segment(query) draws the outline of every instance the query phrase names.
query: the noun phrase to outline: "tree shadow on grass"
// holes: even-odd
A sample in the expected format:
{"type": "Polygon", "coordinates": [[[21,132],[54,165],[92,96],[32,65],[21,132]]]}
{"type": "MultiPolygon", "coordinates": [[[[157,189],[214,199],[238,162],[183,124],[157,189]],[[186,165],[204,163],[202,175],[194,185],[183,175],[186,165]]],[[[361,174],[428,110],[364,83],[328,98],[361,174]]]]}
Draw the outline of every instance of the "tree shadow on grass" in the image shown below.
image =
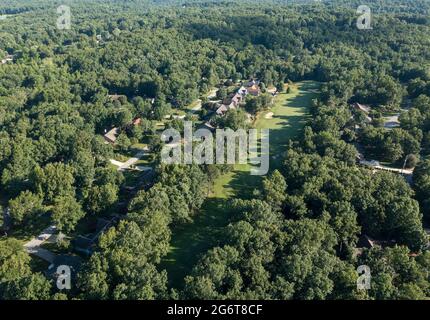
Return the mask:
{"type": "Polygon", "coordinates": [[[178,288],[182,288],[184,284],[184,277],[191,271],[193,267],[207,250],[221,244],[219,240],[223,238],[222,234],[226,225],[228,224],[230,211],[229,210],[226,199],[218,198],[208,198],[197,216],[195,216],[193,222],[185,225],[173,227],[173,233],[176,235],[172,238],[171,245],[171,249],[167,256],[163,259],[160,265],[160,269],[164,269],[168,272],[169,285],[178,288]]]}
{"type": "MultiPolygon", "coordinates": [[[[182,288],[184,284],[184,277],[189,274],[198,261],[209,249],[222,244],[225,237],[225,227],[230,223],[235,212],[230,205],[230,200],[235,198],[248,199],[252,198],[254,189],[261,190],[262,176],[250,175],[250,165],[237,165],[234,171],[228,179],[223,180],[222,190],[217,195],[227,196],[226,198],[218,197],[211,197],[207,198],[202,208],[192,223],[181,226],[173,227],[173,235],[171,243],[171,250],[161,263],[160,268],[167,270],[170,287],[182,288]]],[[[270,172],[282,165],[282,155],[287,149],[288,141],[296,137],[302,131],[307,119],[306,113],[312,99],[316,96],[319,84],[312,82],[302,82],[299,93],[287,98],[280,107],[297,108],[300,114],[283,114],[274,116],[275,120],[282,120],[275,123],[276,128],[270,128],[270,172]]],[[[264,123],[269,127],[274,123],[264,123]]]]}
{"type": "Polygon", "coordinates": [[[48,213],[44,213],[32,219],[24,224],[20,226],[12,226],[11,230],[8,232],[8,236],[15,238],[22,241],[29,241],[34,237],[38,235],[46,228],[51,224],[52,224],[50,214],[48,213]]]}

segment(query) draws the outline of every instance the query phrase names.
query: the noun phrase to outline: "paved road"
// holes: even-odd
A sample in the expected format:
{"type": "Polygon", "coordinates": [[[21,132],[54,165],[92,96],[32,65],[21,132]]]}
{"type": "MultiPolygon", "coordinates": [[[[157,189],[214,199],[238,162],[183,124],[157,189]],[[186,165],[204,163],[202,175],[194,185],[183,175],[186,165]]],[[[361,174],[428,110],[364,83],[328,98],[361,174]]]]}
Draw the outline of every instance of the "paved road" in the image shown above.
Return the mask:
{"type": "Polygon", "coordinates": [[[384,166],[376,166],[375,169],[380,170],[388,171],[400,174],[408,175],[412,175],[414,170],[412,169],[401,169],[384,166]]]}
{"type": "Polygon", "coordinates": [[[361,159],[360,164],[373,168],[373,169],[378,170],[388,171],[400,174],[408,175],[412,175],[414,170],[412,169],[405,169],[389,167],[378,164],[373,163],[370,161],[362,160],[361,159]]]}
{"type": "Polygon", "coordinates": [[[118,167],[122,166],[124,163],[113,159],[112,160],[111,158],[110,163],[118,167]]]}

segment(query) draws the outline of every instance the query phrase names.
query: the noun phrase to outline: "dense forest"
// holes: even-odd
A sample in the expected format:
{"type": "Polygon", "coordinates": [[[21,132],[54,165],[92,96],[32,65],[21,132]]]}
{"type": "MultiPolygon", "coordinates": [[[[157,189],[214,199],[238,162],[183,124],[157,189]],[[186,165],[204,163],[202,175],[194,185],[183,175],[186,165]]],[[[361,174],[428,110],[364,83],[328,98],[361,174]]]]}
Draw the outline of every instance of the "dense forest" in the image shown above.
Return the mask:
{"type": "MultiPolygon", "coordinates": [[[[430,257],[426,227],[430,221],[430,24],[429,16],[430,0],[367,0],[372,12],[372,30],[359,30],[356,26],[360,1],[257,1],[95,0],[89,1],[5,0],[0,3],[0,59],[10,58],[0,65],[0,213],[0,275],[0,299],[428,299],[430,295],[430,257]],[[217,178],[233,169],[225,165],[163,165],[158,158],[162,146],[157,127],[169,114],[182,112],[198,98],[207,104],[206,92],[223,85],[217,94],[222,98],[228,94],[226,87],[243,79],[259,79],[263,92],[267,86],[283,89],[284,85],[309,80],[321,83],[320,93],[310,109],[310,115],[301,135],[288,143],[279,169],[271,171],[248,196],[225,200],[233,213],[216,245],[203,254],[178,286],[172,285],[161,261],[169,253],[172,231],[196,220],[217,178]],[[102,231],[90,255],[78,254],[81,263],[71,291],[58,290],[45,265],[28,253],[23,244],[53,223],[65,239],[59,239],[55,249],[62,253],[72,253],[73,239],[86,232],[86,225],[115,216],[115,221],[102,231]],[[112,166],[110,158],[131,152],[131,145],[147,143],[153,155],[153,173],[148,184],[127,192],[131,177],[112,166]],[[362,152],[368,158],[396,167],[414,169],[411,181],[393,172],[374,171],[356,162],[362,152]],[[357,269],[361,264],[371,267],[372,283],[370,290],[357,290],[357,269]],[[56,24],[60,4],[71,7],[71,29],[58,29],[56,24]],[[116,145],[106,143],[102,136],[113,127],[120,130],[116,145]],[[399,125],[389,131],[384,127],[384,116],[398,114],[399,125]],[[363,236],[387,244],[358,249],[363,236]],[[350,107],[357,103],[369,106],[369,115],[350,107]],[[139,126],[129,126],[137,118],[139,126]]],[[[249,127],[241,110],[216,120],[224,127],[249,127]]],[[[247,102],[246,109],[251,115],[269,107],[264,95],[247,102]]],[[[174,120],[165,125],[181,129],[181,120],[174,120]]],[[[198,115],[187,115],[185,120],[195,120],[198,115]]]]}

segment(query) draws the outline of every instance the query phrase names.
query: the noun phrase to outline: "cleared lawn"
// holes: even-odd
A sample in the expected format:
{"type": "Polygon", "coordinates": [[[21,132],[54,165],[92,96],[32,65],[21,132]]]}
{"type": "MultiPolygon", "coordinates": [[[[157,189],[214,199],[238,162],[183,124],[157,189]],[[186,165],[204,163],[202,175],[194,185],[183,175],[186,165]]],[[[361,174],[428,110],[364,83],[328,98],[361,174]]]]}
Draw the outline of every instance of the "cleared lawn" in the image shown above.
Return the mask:
{"type": "MultiPolygon", "coordinates": [[[[161,268],[167,270],[170,284],[174,287],[181,288],[184,284],[183,279],[191,270],[201,256],[209,249],[218,245],[223,237],[224,228],[230,221],[231,210],[228,205],[228,200],[235,198],[252,198],[252,192],[261,182],[262,177],[249,175],[250,165],[236,165],[233,171],[221,176],[215,181],[212,192],[204,204],[201,210],[192,223],[173,229],[170,251],[161,264],[161,268]]],[[[307,110],[318,93],[319,84],[310,80],[293,85],[291,92],[278,95],[275,99],[274,106],[269,110],[260,114],[255,123],[256,128],[270,128],[270,137],[271,171],[281,165],[283,151],[285,151],[288,140],[294,138],[302,129],[306,121],[307,110]],[[266,114],[270,112],[274,113],[270,118],[266,118],[266,114]]]]}
{"type": "Polygon", "coordinates": [[[258,117],[255,123],[255,127],[259,129],[270,129],[270,142],[271,170],[280,167],[282,160],[282,155],[285,151],[289,140],[295,138],[302,130],[307,119],[307,109],[311,106],[312,100],[317,97],[320,83],[312,81],[305,81],[290,86],[290,93],[282,93],[275,98],[274,105],[271,109],[261,113],[258,117]]]}
{"type": "Polygon", "coordinates": [[[190,112],[195,111],[194,109],[200,105],[202,100],[198,99],[192,102],[192,103],[185,107],[185,110],[190,112]]]}
{"type": "MultiPolygon", "coordinates": [[[[201,107],[202,101],[201,99],[197,99],[184,108],[185,111],[192,112],[199,111],[195,108],[200,109],[201,107]]],[[[216,94],[218,90],[218,88],[214,87],[208,92],[204,95],[208,98],[212,98],[217,95],[216,94]]]]}

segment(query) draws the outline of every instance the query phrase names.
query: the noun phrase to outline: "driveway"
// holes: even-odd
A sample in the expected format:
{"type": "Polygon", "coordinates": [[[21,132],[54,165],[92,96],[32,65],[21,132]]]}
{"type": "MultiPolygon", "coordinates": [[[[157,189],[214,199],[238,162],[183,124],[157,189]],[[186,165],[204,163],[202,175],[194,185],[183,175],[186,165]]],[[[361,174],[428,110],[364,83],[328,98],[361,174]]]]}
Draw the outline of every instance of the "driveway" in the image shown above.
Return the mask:
{"type": "Polygon", "coordinates": [[[121,162],[111,159],[110,162],[118,167],[117,171],[123,171],[128,169],[133,165],[139,161],[145,154],[148,150],[148,148],[146,147],[137,152],[132,158],[129,158],[125,163],[121,162]]]}
{"type": "Polygon", "coordinates": [[[119,165],[118,171],[122,171],[127,169],[129,168],[137,162],[143,157],[145,153],[144,151],[140,151],[133,157],[129,159],[124,163],[120,166],[119,165]]]}
{"type": "Polygon", "coordinates": [[[124,163],[113,159],[110,159],[110,163],[118,167],[119,167],[123,165],[124,165],[124,163]]]}
{"type": "MultiPolygon", "coordinates": [[[[200,99],[198,99],[195,106],[191,109],[191,113],[194,113],[200,111],[202,108],[202,100],[200,99]]],[[[213,88],[207,95],[206,97],[209,99],[212,99],[216,97],[217,93],[220,90],[217,88],[213,88]]]]}
{"type": "Polygon", "coordinates": [[[50,264],[54,263],[56,256],[55,254],[50,251],[40,247],[36,247],[32,248],[27,248],[27,252],[30,254],[34,255],[50,263],[50,264]]]}
{"type": "Polygon", "coordinates": [[[40,235],[32,239],[24,245],[24,247],[29,254],[32,254],[37,256],[50,263],[54,263],[53,262],[55,258],[55,254],[47,250],[40,247],[43,243],[53,236],[56,231],[57,231],[56,226],[52,225],[47,228],[43,230],[40,235]]]}
{"type": "Polygon", "coordinates": [[[388,129],[390,129],[395,128],[400,126],[399,117],[400,114],[397,114],[392,116],[386,117],[384,117],[384,127],[388,129]]]}

